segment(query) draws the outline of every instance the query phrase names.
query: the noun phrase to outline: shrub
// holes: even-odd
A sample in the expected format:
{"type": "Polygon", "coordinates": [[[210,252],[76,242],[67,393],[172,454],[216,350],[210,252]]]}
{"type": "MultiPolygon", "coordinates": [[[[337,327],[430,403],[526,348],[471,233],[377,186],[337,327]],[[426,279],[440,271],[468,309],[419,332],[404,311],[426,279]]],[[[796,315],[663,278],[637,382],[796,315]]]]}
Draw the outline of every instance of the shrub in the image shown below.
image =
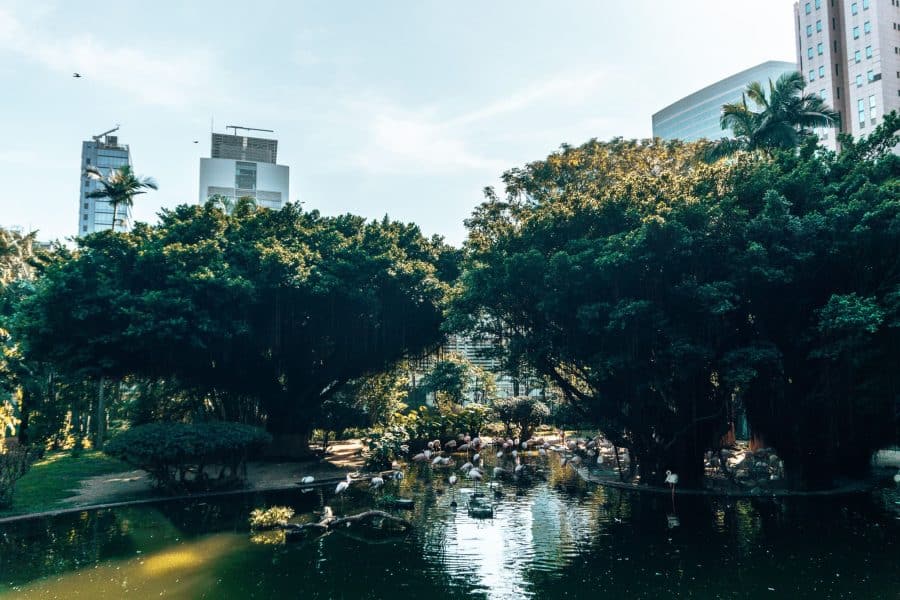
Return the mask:
{"type": "Polygon", "coordinates": [[[250,515],[249,522],[252,529],[257,530],[264,530],[286,525],[290,519],[294,516],[294,511],[291,507],[277,506],[264,509],[254,509],[250,515]]]}
{"type": "Polygon", "coordinates": [[[371,431],[367,439],[368,450],[366,460],[366,469],[373,471],[377,471],[389,469],[394,461],[402,455],[401,447],[407,440],[409,436],[405,428],[401,427],[392,427],[381,431],[371,431]]]}
{"type": "Polygon", "coordinates": [[[28,449],[17,445],[13,445],[5,447],[2,441],[0,441],[0,507],[7,507],[11,502],[16,482],[26,473],[31,463],[31,458],[28,449]]]}
{"type": "Polygon", "coordinates": [[[240,483],[245,475],[247,457],[253,452],[271,441],[271,436],[262,429],[243,424],[222,422],[196,423],[192,424],[159,422],[134,427],[113,438],[105,447],[106,453],[147,471],[159,487],[171,490],[184,489],[202,489],[240,483]],[[212,480],[204,470],[214,466],[219,468],[218,475],[212,480]]]}

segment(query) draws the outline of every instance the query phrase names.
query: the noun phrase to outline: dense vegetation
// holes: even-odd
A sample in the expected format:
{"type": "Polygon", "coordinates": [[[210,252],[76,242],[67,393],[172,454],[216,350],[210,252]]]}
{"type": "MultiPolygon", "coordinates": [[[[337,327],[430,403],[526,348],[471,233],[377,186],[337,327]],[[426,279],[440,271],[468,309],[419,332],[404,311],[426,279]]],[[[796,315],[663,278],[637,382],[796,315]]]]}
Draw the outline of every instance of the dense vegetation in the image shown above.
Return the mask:
{"type": "Polygon", "coordinates": [[[739,406],[745,407],[754,433],[779,451],[796,486],[827,486],[834,476],[860,474],[874,450],[896,438],[897,382],[900,232],[900,159],[889,151],[896,143],[897,117],[891,116],[867,142],[845,139],[839,156],[820,150],[810,138],[801,149],[742,155],[706,165],[707,146],[674,142],[592,142],[505,173],[506,195],[502,199],[491,192],[469,221],[468,255],[455,307],[456,319],[483,335],[491,335],[563,388],[582,412],[616,444],[630,449],[644,482],[661,481],[667,468],[677,471],[685,483],[697,485],[703,475],[703,453],[719,444],[739,406]]]}
{"type": "MultiPolygon", "coordinates": [[[[836,477],[862,475],[873,451],[897,441],[900,398],[895,365],[900,347],[900,159],[892,153],[900,120],[893,114],[866,140],[843,139],[841,153],[825,152],[804,129],[832,116],[784,81],[751,97],[761,109],[734,106],[729,114],[740,144],[613,140],[569,147],[504,175],[505,194],[492,191],[467,222],[469,237],[462,251],[423,236],[415,225],[305,212],[295,205],[273,212],[244,201],[163,210],[157,225],[138,224],[131,233],[103,232],[81,239],[77,249],[35,247],[34,236],[0,231],[0,427],[34,449],[80,447],[90,438],[102,448],[107,425],[124,430],[107,445],[110,452],[151,470],[163,485],[207,481],[203,470],[214,462],[232,469],[224,479],[233,479],[247,451],[271,437],[270,455],[304,455],[314,430],[326,446],[333,433],[367,428],[371,466],[380,467],[433,441],[478,434],[499,419],[498,433],[527,438],[540,422],[594,426],[630,455],[643,483],[659,483],[670,468],[689,486],[702,483],[705,452],[720,448],[738,415],[745,414],[758,441],[776,448],[795,487],[825,487],[836,477]],[[421,363],[453,331],[488,340],[514,395],[499,399],[495,376],[452,354],[421,363]]],[[[134,179],[128,201],[151,182],[134,179]]]]}

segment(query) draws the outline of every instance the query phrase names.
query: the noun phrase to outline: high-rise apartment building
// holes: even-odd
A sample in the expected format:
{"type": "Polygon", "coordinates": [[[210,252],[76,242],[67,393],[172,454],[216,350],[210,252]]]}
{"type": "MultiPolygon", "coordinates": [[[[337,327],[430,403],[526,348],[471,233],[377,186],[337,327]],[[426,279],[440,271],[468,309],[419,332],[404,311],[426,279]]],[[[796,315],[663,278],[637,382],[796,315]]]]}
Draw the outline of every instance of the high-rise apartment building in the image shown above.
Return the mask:
{"type": "MultiPolygon", "coordinates": [[[[868,135],[881,121],[885,113],[900,109],[900,0],[803,0],[794,5],[799,70],[807,80],[807,89],[818,94],[841,115],[840,131],[851,133],[855,137],[868,135]]],[[[836,129],[817,131],[824,145],[836,149],[836,129]]]]}
{"type": "Polygon", "coordinates": [[[211,137],[211,158],[201,158],[200,171],[199,202],[204,203],[212,196],[219,195],[233,201],[243,197],[252,197],[261,208],[280,209],[289,199],[289,167],[276,164],[277,156],[277,140],[225,134],[213,133],[211,137]]]}
{"type": "Polygon", "coordinates": [[[776,79],[784,73],[795,71],[796,67],[793,63],[781,61],[767,61],[713,83],[679,100],[655,113],[652,117],[652,126],[653,136],[667,140],[678,139],[685,141],[695,141],[702,138],[713,140],[731,136],[730,132],[722,130],[720,125],[721,109],[724,104],[740,101],[748,84],[755,81],[765,82],[776,79]]]}
{"type": "MultiPolygon", "coordinates": [[[[77,232],[80,237],[99,231],[113,228],[113,206],[104,198],[88,198],[90,193],[100,188],[100,183],[86,175],[86,169],[93,166],[106,178],[112,170],[125,165],[131,165],[130,147],[119,143],[117,136],[109,135],[119,129],[116,128],[97,136],[93,136],[92,140],[83,142],[82,147],[78,224],[77,232]]],[[[116,212],[115,231],[128,231],[132,224],[132,207],[120,205],[116,212]]]]}

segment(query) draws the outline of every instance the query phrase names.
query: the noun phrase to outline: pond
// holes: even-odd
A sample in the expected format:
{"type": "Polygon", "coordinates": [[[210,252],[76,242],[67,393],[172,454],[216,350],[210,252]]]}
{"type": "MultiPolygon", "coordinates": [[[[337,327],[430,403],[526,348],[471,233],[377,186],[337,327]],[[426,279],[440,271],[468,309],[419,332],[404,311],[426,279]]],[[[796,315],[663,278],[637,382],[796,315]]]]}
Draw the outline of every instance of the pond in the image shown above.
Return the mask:
{"type": "Polygon", "coordinates": [[[253,507],[277,504],[292,505],[302,520],[311,521],[325,503],[339,514],[352,514],[371,506],[374,497],[359,484],[345,499],[331,498],[332,489],[254,494],[85,512],[0,526],[0,598],[290,598],[551,598],[651,598],[674,597],[723,598],[900,598],[900,493],[894,488],[840,498],[724,499],[677,496],[674,513],[670,497],[609,489],[586,483],[556,460],[529,456],[546,474],[521,487],[508,483],[499,491],[493,519],[470,519],[465,508],[466,491],[446,485],[448,471],[416,466],[402,482],[389,482],[381,493],[416,498],[415,509],[404,514],[416,526],[410,534],[373,542],[339,532],[298,544],[276,545],[251,541],[246,518],[253,507]]]}

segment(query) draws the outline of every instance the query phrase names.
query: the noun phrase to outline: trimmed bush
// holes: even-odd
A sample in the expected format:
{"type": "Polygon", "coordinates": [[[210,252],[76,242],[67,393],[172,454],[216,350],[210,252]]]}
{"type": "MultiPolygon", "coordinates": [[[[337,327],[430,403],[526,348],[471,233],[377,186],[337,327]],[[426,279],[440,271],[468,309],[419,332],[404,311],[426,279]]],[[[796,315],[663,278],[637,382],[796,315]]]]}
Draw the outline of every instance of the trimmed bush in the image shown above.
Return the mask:
{"type": "Polygon", "coordinates": [[[106,453],[147,471],[154,480],[158,487],[174,491],[186,489],[206,489],[240,484],[246,476],[246,461],[249,455],[271,441],[271,436],[262,429],[243,424],[224,422],[192,423],[176,423],[159,422],[134,427],[113,438],[104,449],[106,453]],[[206,472],[206,468],[218,468],[218,475],[212,479],[206,472]]]}

